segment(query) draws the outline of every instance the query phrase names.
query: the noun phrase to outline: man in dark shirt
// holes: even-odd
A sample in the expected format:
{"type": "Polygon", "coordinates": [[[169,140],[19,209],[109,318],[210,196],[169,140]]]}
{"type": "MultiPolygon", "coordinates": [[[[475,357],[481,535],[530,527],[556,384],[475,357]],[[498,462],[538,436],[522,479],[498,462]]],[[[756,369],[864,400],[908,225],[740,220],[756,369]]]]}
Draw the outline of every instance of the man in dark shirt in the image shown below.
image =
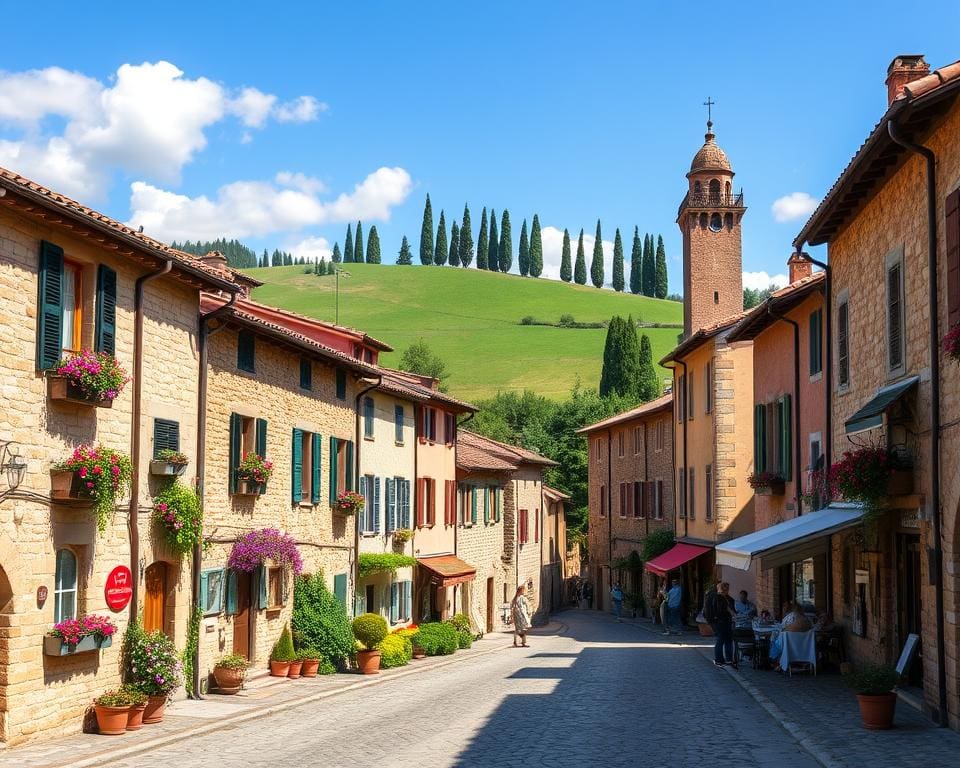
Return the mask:
{"type": "Polygon", "coordinates": [[[708,593],[705,604],[705,617],[710,624],[716,637],[714,652],[715,658],[713,663],[717,666],[723,666],[727,664],[735,665],[735,661],[733,645],[733,630],[734,602],[729,593],[729,583],[724,582],[719,585],[719,590],[708,593]]]}

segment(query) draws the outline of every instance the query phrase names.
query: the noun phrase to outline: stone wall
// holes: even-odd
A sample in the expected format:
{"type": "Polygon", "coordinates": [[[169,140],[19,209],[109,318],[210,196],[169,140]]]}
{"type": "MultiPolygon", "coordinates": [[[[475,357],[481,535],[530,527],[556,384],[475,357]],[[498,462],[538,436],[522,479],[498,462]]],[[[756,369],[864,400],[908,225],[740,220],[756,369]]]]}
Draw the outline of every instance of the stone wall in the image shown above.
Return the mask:
{"type": "MultiPolygon", "coordinates": [[[[479,498],[477,524],[464,523],[470,516],[470,507],[463,509],[461,504],[457,536],[457,557],[476,568],[476,575],[473,581],[463,584],[460,588],[462,601],[458,603],[458,610],[467,613],[474,629],[486,632],[493,631],[501,626],[501,603],[512,601],[513,589],[508,586],[508,597],[504,598],[507,572],[503,559],[503,531],[504,521],[496,522],[494,509],[490,509],[490,519],[488,523],[484,522],[482,502],[479,498]],[[488,582],[491,578],[493,593],[492,611],[488,613],[487,594],[488,582]],[[492,616],[492,624],[487,621],[492,616]]],[[[460,484],[467,486],[476,485],[484,489],[488,486],[505,486],[510,483],[504,473],[472,473],[461,477],[460,484]]]]}

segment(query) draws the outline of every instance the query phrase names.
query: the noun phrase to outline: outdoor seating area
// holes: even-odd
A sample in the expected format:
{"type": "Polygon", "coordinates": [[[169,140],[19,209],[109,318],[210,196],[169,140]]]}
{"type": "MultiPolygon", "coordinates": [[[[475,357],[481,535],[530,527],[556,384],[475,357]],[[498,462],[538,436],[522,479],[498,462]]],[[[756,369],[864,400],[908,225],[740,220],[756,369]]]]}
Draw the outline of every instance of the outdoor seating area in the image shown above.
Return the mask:
{"type": "Polygon", "coordinates": [[[814,617],[814,621],[807,620],[812,627],[804,631],[786,630],[787,623],[770,620],[755,619],[750,627],[738,627],[734,632],[735,658],[738,666],[742,668],[748,660],[751,668],[758,670],[776,670],[792,676],[795,672],[819,673],[840,671],[840,664],[846,661],[841,628],[821,614],[820,618],[814,617]]]}

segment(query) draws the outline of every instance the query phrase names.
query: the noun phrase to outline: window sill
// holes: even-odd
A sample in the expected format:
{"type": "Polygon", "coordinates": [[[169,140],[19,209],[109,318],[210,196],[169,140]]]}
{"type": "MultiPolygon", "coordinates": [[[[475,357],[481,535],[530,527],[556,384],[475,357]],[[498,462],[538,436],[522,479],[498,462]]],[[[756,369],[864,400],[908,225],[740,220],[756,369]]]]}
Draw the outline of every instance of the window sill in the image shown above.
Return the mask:
{"type": "Polygon", "coordinates": [[[377,532],[373,531],[360,531],[360,537],[369,539],[378,537],[381,535],[377,532]]]}
{"type": "Polygon", "coordinates": [[[364,438],[363,438],[365,442],[374,442],[375,438],[371,436],[366,436],[365,434],[364,438]]]}
{"type": "Polygon", "coordinates": [[[405,446],[405,442],[403,441],[395,441],[395,447],[403,447],[405,446]]]}
{"type": "Polygon", "coordinates": [[[265,609],[266,613],[268,619],[273,619],[279,617],[282,611],[283,605],[279,606],[269,606],[265,609]]]}
{"type": "Polygon", "coordinates": [[[822,371],[817,373],[809,375],[809,383],[817,383],[823,378],[822,371]]]}

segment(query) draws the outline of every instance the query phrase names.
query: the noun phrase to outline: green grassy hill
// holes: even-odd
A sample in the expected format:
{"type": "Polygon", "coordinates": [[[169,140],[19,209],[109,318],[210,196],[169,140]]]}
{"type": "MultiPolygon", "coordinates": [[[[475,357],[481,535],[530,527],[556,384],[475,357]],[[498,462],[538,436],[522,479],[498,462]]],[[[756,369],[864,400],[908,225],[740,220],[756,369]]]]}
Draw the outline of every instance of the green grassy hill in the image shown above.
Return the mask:
{"type": "MultiPolygon", "coordinates": [[[[533,390],[554,399],[565,396],[578,378],[588,387],[598,385],[606,330],[520,325],[525,315],[556,323],[562,314],[572,314],[577,322],[607,321],[613,314],[632,315],[639,323],[682,323],[682,304],[542,279],[530,279],[473,269],[383,265],[346,264],[350,277],[340,277],[340,323],[362,330],[396,348],[380,358],[385,365],[396,365],[403,350],[420,337],[443,358],[450,373],[448,384],[451,394],[470,400],[488,397],[500,390],[533,390]]],[[[252,294],[256,300],[327,321],[335,320],[335,277],[305,274],[302,266],[246,270],[249,274],[267,283],[252,294]]],[[[650,336],[656,361],[675,346],[679,328],[651,328],[642,330],[650,336]]]]}

